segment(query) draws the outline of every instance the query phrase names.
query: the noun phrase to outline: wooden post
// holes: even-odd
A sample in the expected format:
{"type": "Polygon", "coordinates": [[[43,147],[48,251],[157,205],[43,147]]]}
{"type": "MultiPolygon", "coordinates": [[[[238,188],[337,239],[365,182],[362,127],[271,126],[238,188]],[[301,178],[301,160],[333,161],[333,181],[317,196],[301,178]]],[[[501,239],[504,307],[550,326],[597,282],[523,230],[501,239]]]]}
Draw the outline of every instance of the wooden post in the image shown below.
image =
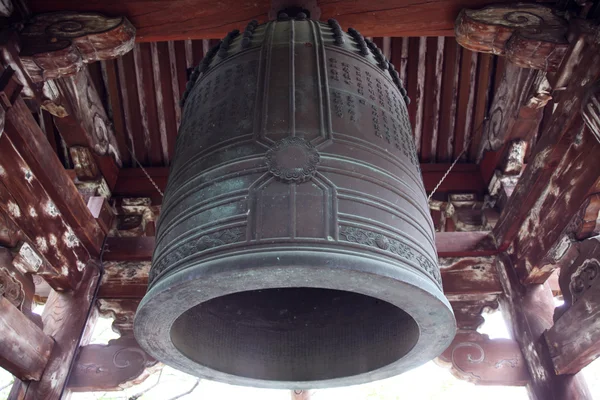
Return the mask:
{"type": "Polygon", "coordinates": [[[600,352],[600,235],[579,243],[577,247],[579,254],[571,265],[561,268],[560,284],[565,301],[559,315],[555,315],[556,322],[545,334],[556,374],[575,374],[599,356],[600,352]]]}
{"type": "Polygon", "coordinates": [[[520,283],[513,265],[509,257],[503,254],[499,256],[497,261],[498,273],[506,294],[502,297],[502,309],[513,330],[514,339],[519,343],[521,349],[531,377],[531,381],[528,386],[532,398],[538,400],[587,400],[592,397],[582,376],[574,375],[556,375],[547,343],[543,335],[546,330],[552,327],[553,321],[554,304],[551,290],[548,284],[524,286],[520,283]]]}
{"type": "Polygon", "coordinates": [[[38,382],[16,382],[9,398],[11,400],[57,400],[61,398],[77,351],[82,337],[91,308],[94,304],[100,277],[100,272],[94,264],[90,262],[84,270],[81,282],[75,290],[67,293],[51,292],[42,315],[44,326],[44,333],[54,339],[55,345],[52,350],[48,363],[38,382]]]}
{"type": "Polygon", "coordinates": [[[19,380],[39,380],[46,366],[54,344],[53,340],[23,314],[8,300],[0,295],[0,366],[14,375],[19,380]]]}

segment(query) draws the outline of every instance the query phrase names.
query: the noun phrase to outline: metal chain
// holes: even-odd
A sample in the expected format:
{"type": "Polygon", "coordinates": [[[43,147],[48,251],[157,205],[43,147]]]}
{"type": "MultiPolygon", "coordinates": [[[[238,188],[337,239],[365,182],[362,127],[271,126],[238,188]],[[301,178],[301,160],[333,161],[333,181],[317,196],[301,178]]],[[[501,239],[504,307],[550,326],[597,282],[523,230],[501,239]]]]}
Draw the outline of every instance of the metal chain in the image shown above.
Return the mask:
{"type": "Polygon", "coordinates": [[[436,192],[447,177],[453,168],[468,148],[473,138],[480,130],[484,125],[484,123],[489,119],[486,117],[480,124],[471,137],[467,142],[464,147],[460,154],[457,156],[448,169],[434,188],[430,194],[427,199],[428,203],[429,203],[432,197],[436,192]]]}
{"type": "Polygon", "coordinates": [[[143,166],[138,160],[133,152],[129,147],[130,146],[126,146],[133,159],[139,166],[142,170],[145,175],[154,187],[159,194],[163,197],[164,197],[164,193],[161,191],[159,187],[146,170],[143,166]]]}

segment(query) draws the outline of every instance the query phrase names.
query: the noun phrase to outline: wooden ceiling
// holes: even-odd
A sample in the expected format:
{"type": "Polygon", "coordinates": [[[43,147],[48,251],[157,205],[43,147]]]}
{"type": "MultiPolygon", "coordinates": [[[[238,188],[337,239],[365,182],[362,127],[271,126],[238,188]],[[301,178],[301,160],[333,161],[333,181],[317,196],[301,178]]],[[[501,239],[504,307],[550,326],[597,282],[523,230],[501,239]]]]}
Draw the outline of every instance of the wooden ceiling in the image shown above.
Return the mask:
{"type": "MultiPolygon", "coordinates": [[[[397,68],[411,99],[408,109],[418,151],[422,163],[449,163],[461,154],[461,162],[476,163],[481,136],[481,127],[503,69],[502,60],[490,55],[474,53],[459,46],[453,37],[434,37],[386,38],[381,37],[373,39],[397,68]]],[[[188,70],[199,63],[205,53],[217,40],[204,39],[148,43],[137,43],[133,51],[118,59],[91,64],[89,68],[113,122],[125,167],[137,167],[130,153],[144,166],[168,166],[171,160],[181,114],[178,102],[186,85],[188,70]]]]}

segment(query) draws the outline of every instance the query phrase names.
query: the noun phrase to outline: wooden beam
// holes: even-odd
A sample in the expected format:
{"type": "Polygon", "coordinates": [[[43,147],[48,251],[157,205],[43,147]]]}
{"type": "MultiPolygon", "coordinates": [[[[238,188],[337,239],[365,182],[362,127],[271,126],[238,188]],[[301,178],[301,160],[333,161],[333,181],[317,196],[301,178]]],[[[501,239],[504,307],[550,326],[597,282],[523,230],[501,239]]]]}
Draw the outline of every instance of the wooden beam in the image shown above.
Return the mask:
{"type": "Polygon", "coordinates": [[[53,338],[55,343],[47,365],[39,381],[35,382],[16,382],[13,388],[11,400],[18,398],[25,400],[57,400],[61,398],[66,383],[88,319],[88,315],[95,302],[95,297],[100,275],[99,269],[91,263],[84,269],[81,283],[76,290],[67,293],[51,292],[42,315],[44,326],[44,333],[53,338]],[[21,393],[22,397],[14,397],[21,393]]]}
{"type": "MultiPolygon", "coordinates": [[[[113,196],[124,197],[151,197],[154,203],[158,204],[162,202],[161,196],[141,168],[124,168],[119,171],[119,175],[113,191],[113,196]]],[[[437,190],[438,192],[453,193],[476,193],[481,195],[485,193],[486,188],[477,165],[473,164],[456,164],[437,190]]],[[[442,163],[437,164],[423,163],[421,167],[424,184],[427,192],[431,192],[449,169],[450,164],[442,163]]],[[[144,169],[163,193],[168,182],[169,167],[149,167],[144,169]]]]}
{"type": "Polygon", "coordinates": [[[600,353],[600,262],[597,257],[600,253],[600,235],[578,243],[578,256],[570,266],[561,269],[560,282],[565,301],[564,307],[567,311],[561,310],[561,314],[554,324],[545,334],[556,374],[575,374],[597,358],[600,353]]]}
{"type": "Polygon", "coordinates": [[[585,125],[579,111],[586,93],[600,77],[600,44],[588,38],[585,32],[575,40],[559,74],[566,77],[566,89],[556,93],[557,106],[533,151],[533,159],[529,161],[493,231],[500,249],[510,248],[510,254],[522,280],[527,283],[543,283],[553,271],[551,264],[543,265],[542,261],[564,233],[573,217],[577,213],[592,189],[596,187],[599,179],[600,161],[597,155],[600,150],[600,143],[585,125]]]}
{"type": "Polygon", "coordinates": [[[468,299],[468,296],[481,298],[482,297],[501,294],[503,290],[497,274],[495,264],[492,257],[463,257],[450,259],[440,258],[440,265],[444,291],[445,295],[451,300],[457,300],[468,299]]]}
{"type": "MultiPolygon", "coordinates": [[[[260,0],[242,3],[234,0],[223,1],[218,3],[208,0],[199,0],[192,3],[186,0],[173,0],[166,3],[149,0],[125,0],[117,2],[108,2],[101,0],[90,0],[77,5],[77,10],[102,12],[108,15],[122,15],[128,18],[136,28],[136,40],[144,42],[191,39],[208,39],[221,38],[234,29],[240,29],[253,18],[265,23],[271,4],[271,0],[260,0]]],[[[330,18],[336,18],[344,28],[354,27],[364,35],[372,37],[385,36],[452,36],[454,32],[454,21],[458,11],[464,7],[480,7],[484,5],[499,2],[491,0],[437,0],[432,2],[422,1],[398,1],[358,2],[350,0],[321,0],[318,4],[321,10],[321,20],[326,21],[330,18]]],[[[73,3],[68,0],[29,0],[29,4],[33,13],[73,10],[73,3]]]]}
{"type": "Polygon", "coordinates": [[[23,314],[4,296],[0,296],[0,366],[21,380],[39,380],[46,366],[54,344],[53,340],[23,314]]]}
{"type": "Polygon", "coordinates": [[[437,360],[441,361],[442,365],[449,365],[451,373],[459,379],[479,385],[520,386],[524,386],[529,382],[530,378],[522,353],[517,342],[511,339],[492,339],[475,331],[460,331],[455,337],[452,343],[437,360]]]}
{"type": "Polygon", "coordinates": [[[81,276],[80,268],[89,260],[89,253],[80,243],[63,214],[58,211],[54,200],[46,191],[42,181],[18,153],[8,135],[1,135],[0,140],[0,208],[5,216],[11,220],[13,225],[18,225],[31,250],[24,255],[31,266],[23,268],[22,273],[37,273],[41,275],[57,290],[67,290],[74,289],[81,276]],[[31,258],[35,258],[36,262],[31,262],[31,258]]]}
{"type": "Polygon", "coordinates": [[[521,349],[531,377],[528,387],[532,400],[562,400],[566,399],[585,400],[592,398],[583,377],[578,375],[556,375],[547,344],[543,335],[546,330],[552,328],[553,320],[554,302],[551,289],[547,284],[524,286],[520,283],[510,258],[505,255],[500,255],[497,260],[498,272],[506,296],[501,297],[502,310],[505,315],[506,320],[511,322],[514,339],[518,342],[521,349]]]}
{"type": "Polygon", "coordinates": [[[99,256],[104,236],[103,232],[87,208],[71,179],[64,169],[61,163],[44,134],[41,130],[24,102],[21,98],[17,98],[14,103],[6,112],[6,123],[4,135],[0,139],[9,139],[12,145],[22,158],[31,174],[36,177],[42,187],[48,194],[56,210],[74,232],[74,236],[80,241],[85,249],[93,256],[99,256]]]}
{"type": "MultiPolygon", "coordinates": [[[[105,264],[104,273],[98,296],[104,299],[141,299],[146,293],[150,268],[150,261],[154,245],[154,237],[115,237],[107,239],[107,247],[104,256],[105,264]],[[118,259],[125,259],[129,261],[114,261],[118,259]],[[139,252],[132,250],[137,247],[139,252]]],[[[502,287],[499,281],[494,264],[491,257],[445,258],[440,258],[441,272],[445,294],[452,300],[465,301],[497,296],[502,293],[502,287]]],[[[455,232],[451,234],[457,239],[465,235],[461,232],[455,232]]],[[[470,240],[474,235],[467,235],[470,240]]]]}
{"type": "Polygon", "coordinates": [[[102,299],[141,299],[146,293],[148,282],[148,276],[150,269],[150,261],[143,261],[141,262],[106,262],[104,266],[104,273],[102,279],[102,283],[99,290],[98,297],[102,299]]]}

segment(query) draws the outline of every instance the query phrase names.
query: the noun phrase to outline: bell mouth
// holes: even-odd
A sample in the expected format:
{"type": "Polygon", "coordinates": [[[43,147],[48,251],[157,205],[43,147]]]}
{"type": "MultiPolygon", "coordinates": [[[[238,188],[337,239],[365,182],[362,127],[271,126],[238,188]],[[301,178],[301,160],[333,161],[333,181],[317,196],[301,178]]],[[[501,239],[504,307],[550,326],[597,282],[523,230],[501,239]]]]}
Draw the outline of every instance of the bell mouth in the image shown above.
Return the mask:
{"type": "Polygon", "coordinates": [[[183,355],[197,363],[217,371],[245,378],[273,381],[299,381],[308,382],[341,378],[371,372],[393,363],[402,358],[413,349],[419,338],[419,327],[415,320],[400,308],[380,299],[353,292],[320,288],[299,287],[295,288],[274,288],[239,292],[212,299],[189,309],[176,319],[171,328],[170,335],[172,343],[183,355]]]}
{"type": "Polygon", "coordinates": [[[450,304],[431,278],[409,266],[378,257],[341,251],[332,246],[328,251],[298,250],[264,247],[225,256],[219,253],[183,268],[170,271],[153,284],[137,309],[133,331],[140,346],[157,360],[192,375],[231,384],[278,389],[313,389],[354,385],[390,377],[412,369],[438,356],[449,346],[455,334],[456,324],[450,304]]]}

